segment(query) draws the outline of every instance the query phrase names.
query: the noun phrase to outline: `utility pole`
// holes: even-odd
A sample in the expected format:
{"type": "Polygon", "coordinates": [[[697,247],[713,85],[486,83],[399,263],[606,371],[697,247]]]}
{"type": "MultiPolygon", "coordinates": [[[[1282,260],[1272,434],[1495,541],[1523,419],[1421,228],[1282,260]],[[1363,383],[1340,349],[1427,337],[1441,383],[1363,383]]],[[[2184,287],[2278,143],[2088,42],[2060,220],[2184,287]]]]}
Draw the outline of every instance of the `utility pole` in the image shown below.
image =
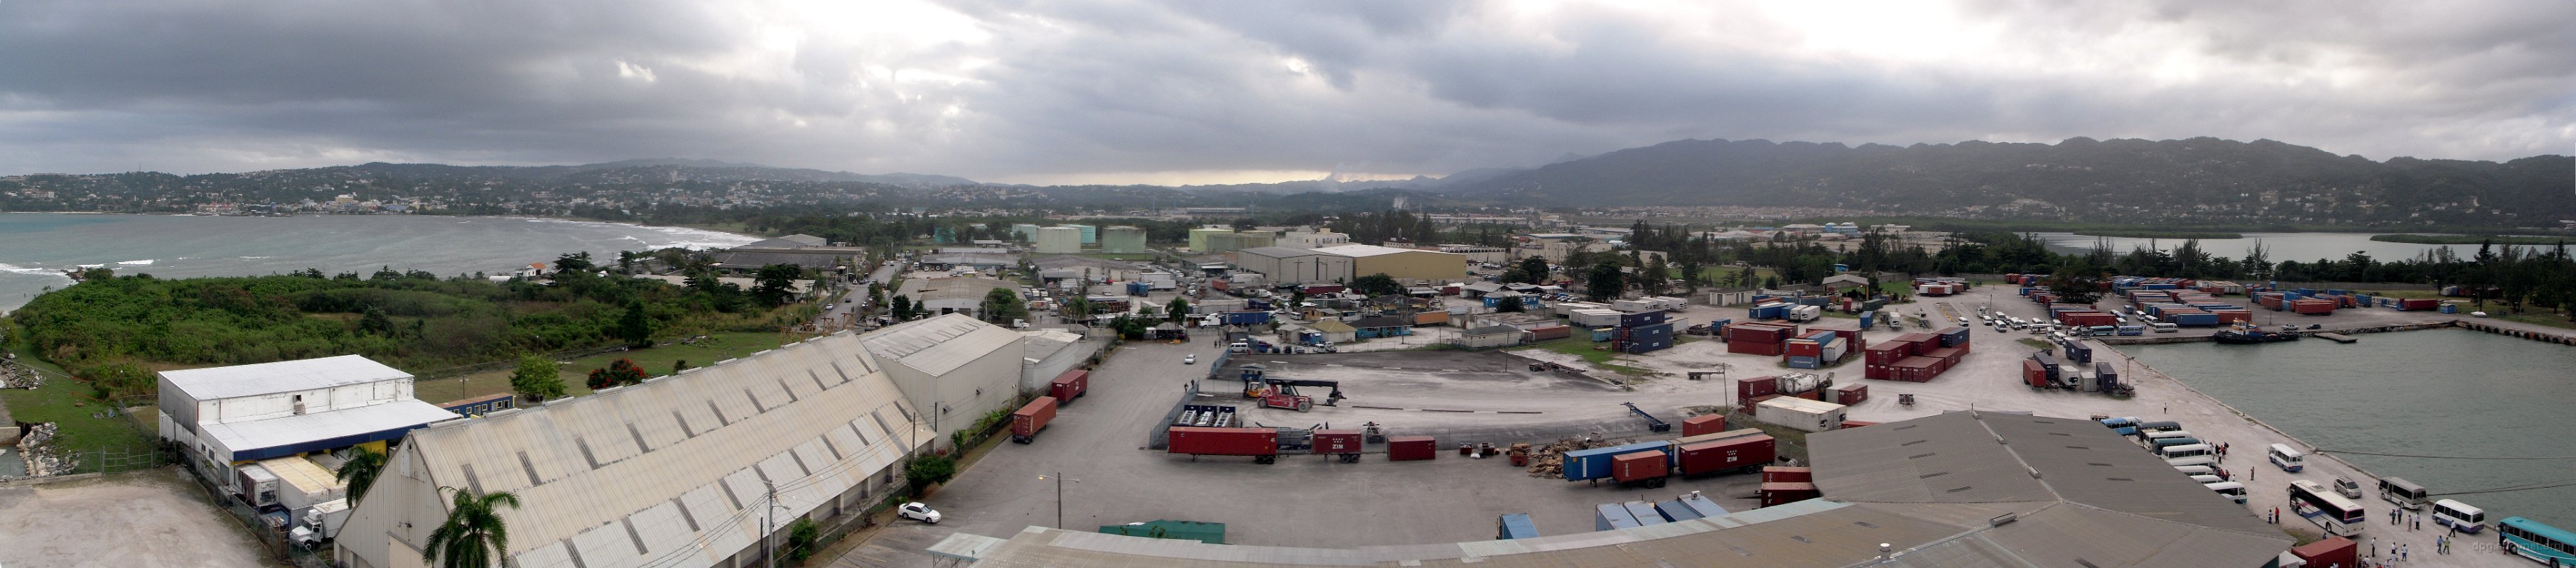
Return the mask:
{"type": "MultiPolygon", "coordinates": [[[[1052,479],[1056,482],[1056,517],[1055,528],[1063,529],[1063,506],[1064,502],[1063,491],[1065,478],[1060,471],[1052,475],[1052,479]]],[[[1050,479],[1049,475],[1041,475],[1039,479],[1050,479]]]]}
{"type": "Polygon", "coordinates": [[[764,511],[763,536],[764,558],[769,568],[776,568],[776,552],[773,539],[775,531],[774,514],[776,507],[776,495],[774,483],[765,483],[767,504],[764,511]]]}

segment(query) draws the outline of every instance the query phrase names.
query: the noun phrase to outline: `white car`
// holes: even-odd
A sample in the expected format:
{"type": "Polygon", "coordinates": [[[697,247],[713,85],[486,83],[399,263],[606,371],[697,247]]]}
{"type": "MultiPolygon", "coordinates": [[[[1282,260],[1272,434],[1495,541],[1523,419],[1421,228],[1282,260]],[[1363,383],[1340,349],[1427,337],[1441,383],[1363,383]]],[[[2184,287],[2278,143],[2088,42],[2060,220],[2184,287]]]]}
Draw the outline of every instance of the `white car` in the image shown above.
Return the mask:
{"type": "Polygon", "coordinates": [[[923,503],[915,502],[908,502],[898,508],[898,516],[902,518],[918,520],[928,524],[937,524],[942,518],[942,514],[923,503]]]}
{"type": "Polygon", "coordinates": [[[2470,316],[2478,318],[2485,318],[2489,316],[2488,312],[2480,311],[2474,311],[2469,313],[2470,316]]]}
{"type": "Polygon", "coordinates": [[[1196,360],[1195,354],[1185,355],[1184,364],[1195,364],[1196,360]]]}

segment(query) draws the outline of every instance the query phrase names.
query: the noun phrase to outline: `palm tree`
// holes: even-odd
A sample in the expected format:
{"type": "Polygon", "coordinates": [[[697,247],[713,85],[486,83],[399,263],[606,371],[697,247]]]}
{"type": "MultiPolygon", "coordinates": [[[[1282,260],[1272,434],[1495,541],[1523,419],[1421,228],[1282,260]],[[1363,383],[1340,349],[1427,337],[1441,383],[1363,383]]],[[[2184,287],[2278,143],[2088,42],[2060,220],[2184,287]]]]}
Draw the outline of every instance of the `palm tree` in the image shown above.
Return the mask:
{"type": "Polygon", "coordinates": [[[519,497],[509,492],[477,493],[471,490],[441,487],[454,492],[451,510],[445,522],[432,532],[423,550],[424,563],[446,568],[488,568],[498,565],[495,558],[506,550],[507,530],[498,513],[500,504],[515,509],[520,505],[519,497]]]}
{"type": "Polygon", "coordinates": [[[367,491],[378,477],[386,463],[387,455],[360,446],[351,449],[351,455],[335,473],[335,478],[347,485],[349,505],[353,508],[357,506],[367,491]]]}

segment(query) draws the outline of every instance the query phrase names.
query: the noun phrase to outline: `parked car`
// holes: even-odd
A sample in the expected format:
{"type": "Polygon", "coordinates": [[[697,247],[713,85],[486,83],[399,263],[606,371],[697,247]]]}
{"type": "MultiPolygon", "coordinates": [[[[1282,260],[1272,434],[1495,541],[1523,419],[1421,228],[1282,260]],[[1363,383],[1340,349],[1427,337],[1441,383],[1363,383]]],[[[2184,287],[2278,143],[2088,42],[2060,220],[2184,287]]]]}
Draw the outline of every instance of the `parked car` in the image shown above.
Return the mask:
{"type": "Polygon", "coordinates": [[[2348,478],[2338,476],[2333,481],[2333,486],[2336,492],[2348,498],[2360,498],[2362,493],[2359,485],[2348,478]]]}
{"type": "Polygon", "coordinates": [[[937,524],[942,518],[942,514],[923,503],[915,502],[908,502],[898,508],[898,517],[917,520],[929,524],[937,524]]]}
{"type": "Polygon", "coordinates": [[[1185,355],[1184,364],[1195,364],[1196,360],[1195,354],[1185,355]]]}

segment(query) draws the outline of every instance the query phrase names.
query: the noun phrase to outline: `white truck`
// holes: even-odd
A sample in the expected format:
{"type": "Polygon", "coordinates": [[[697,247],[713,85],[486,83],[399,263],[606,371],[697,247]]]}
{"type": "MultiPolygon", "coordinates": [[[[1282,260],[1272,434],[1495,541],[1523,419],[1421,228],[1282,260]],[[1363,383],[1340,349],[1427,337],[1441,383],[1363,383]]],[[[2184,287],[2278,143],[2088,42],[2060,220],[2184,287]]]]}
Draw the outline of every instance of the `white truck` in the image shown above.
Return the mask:
{"type": "Polygon", "coordinates": [[[1790,308],[1787,317],[1788,321],[1799,322],[1813,321],[1821,318],[1822,310],[1820,306],[1801,305],[1790,308]]]}

